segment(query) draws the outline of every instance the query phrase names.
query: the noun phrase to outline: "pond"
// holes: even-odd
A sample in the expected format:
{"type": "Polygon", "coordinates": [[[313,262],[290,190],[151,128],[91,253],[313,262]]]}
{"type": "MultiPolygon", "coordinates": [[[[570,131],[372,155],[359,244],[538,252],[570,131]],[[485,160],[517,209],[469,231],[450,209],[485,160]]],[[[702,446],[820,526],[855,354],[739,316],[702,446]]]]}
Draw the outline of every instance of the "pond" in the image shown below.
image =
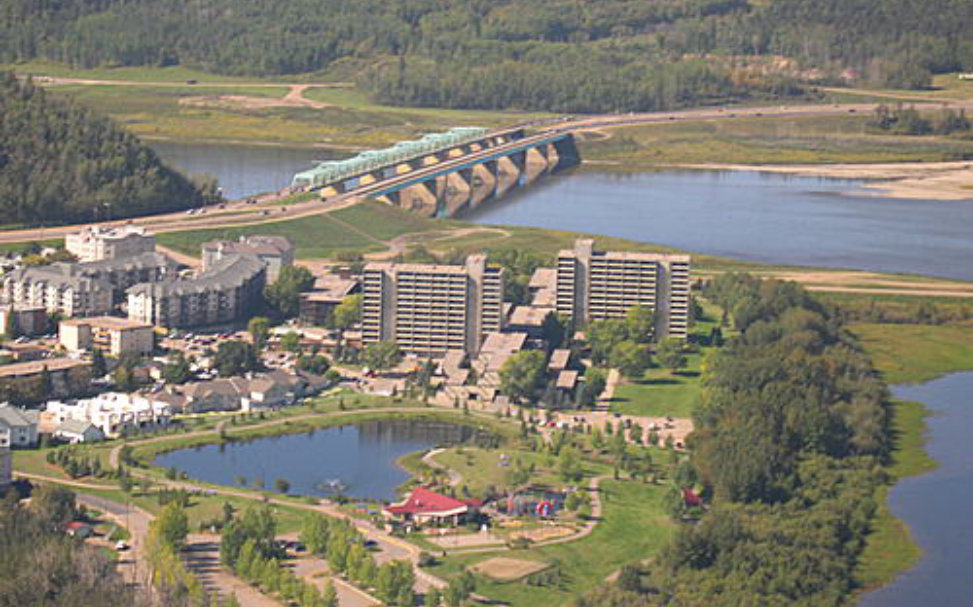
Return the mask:
{"type": "Polygon", "coordinates": [[[409,479],[409,474],[397,464],[397,459],[406,454],[443,445],[459,444],[474,439],[479,432],[471,427],[440,422],[395,420],[373,422],[320,429],[307,433],[258,438],[253,440],[208,445],[165,453],[156,458],[155,465],[185,471],[190,477],[211,483],[230,486],[238,485],[238,478],[245,478],[250,488],[261,478],[267,490],[274,490],[275,479],[286,479],[291,485],[290,494],[333,496],[339,485],[343,494],[357,498],[376,500],[395,500],[398,496],[396,488],[409,479]]]}
{"type": "Polygon", "coordinates": [[[893,394],[899,399],[922,402],[930,411],[926,450],[938,463],[937,469],[922,475],[904,479],[892,488],[889,495],[890,510],[907,523],[924,553],[917,565],[887,586],[865,595],[859,603],[859,607],[912,607],[920,605],[971,605],[970,565],[973,561],[973,451],[970,447],[970,432],[973,427],[973,372],[953,374],[921,385],[893,387],[893,394]]]}

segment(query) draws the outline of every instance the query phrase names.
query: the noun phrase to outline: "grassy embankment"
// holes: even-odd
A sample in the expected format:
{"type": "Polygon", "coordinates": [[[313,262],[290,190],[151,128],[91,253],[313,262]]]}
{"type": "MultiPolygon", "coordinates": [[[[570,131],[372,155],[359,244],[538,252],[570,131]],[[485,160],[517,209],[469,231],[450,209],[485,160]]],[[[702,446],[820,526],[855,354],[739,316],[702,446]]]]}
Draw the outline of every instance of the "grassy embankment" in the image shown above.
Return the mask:
{"type": "Polygon", "coordinates": [[[582,135],[579,151],[586,162],[600,169],[635,171],[650,169],[661,165],[723,163],[786,165],[792,164],[869,163],[961,160],[973,156],[973,141],[947,137],[912,137],[871,133],[865,127],[868,116],[850,116],[811,118],[784,118],[772,117],[711,121],[681,122],[630,127],[620,130],[582,135]]]}
{"type": "MultiPolygon", "coordinates": [[[[973,326],[890,325],[860,324],[851,327],[871,356],[877,368],[889,384],[925,382],[951,372],[973,369],[973,326]]],[[[865,590],[882,586],[913,566],[921,556],[922,552],[904,521],[893,516],[887,505],[887,488],[883,488],[876,497],[879,502],[879,509],[865,550],[860,559],[855,576],[860,587],[865,590]]],[[[895,400],[893,426],[895,441],[889,472],[894,480],[925,473],[937,465],[924,450],[926,426],[924,419],[929,414],[922,404],[895,400]]]]}

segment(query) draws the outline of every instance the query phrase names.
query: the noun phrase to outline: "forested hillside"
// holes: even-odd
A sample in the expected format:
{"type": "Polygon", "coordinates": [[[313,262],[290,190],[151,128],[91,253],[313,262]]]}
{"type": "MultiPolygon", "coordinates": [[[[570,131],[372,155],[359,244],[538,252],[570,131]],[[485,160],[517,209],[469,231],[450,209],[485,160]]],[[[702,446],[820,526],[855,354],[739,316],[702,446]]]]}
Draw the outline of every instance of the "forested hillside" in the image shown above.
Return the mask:
{"type": "Polygon", "coordinates": [[[66,100],[51,99],[40,89],[28,83],[18,81],[12,74],[0,72],[0,223],[38,225],[122,218],[198,206],[201,202],[200,191],[183,176],[163,165],[154,152],[115,126],[110,120],[66,100]]]}
{"type": "Polygon", "coordinates": [[[714,280],[706,294],[730,312],[735,326],[743,332],[706,362],[703,403],[694,417],[697,430],[691,438],[693,468],[687,479],[701,487],[713,505],[697,524],[686,525],[645,572],[623,576],[618,584],[602,589],[578,602],[582,607],[639,605],[783,605],[835,607],[845,604],[856,583],[852,576],[876,510],[875,491],[885,479],[882,469],[890,444],[885,389],[867,357],[843,328],[837,313],[821,304],[796,284],[759,280],[748,276],[727,275],[714,280]]]}
{"type": "Polygon", "coordinates": [[[856,76],[881,85],[921,86],[929,82],[929,73],[973,68],[973,42],[967,28],[973,19],[973,0],[544,0],[195,0],[191,2],[148,0],[72,0],[68,1],[0,0],[0,61],[15,61],[43,57],[82,67],[109,65],[186,65],[226,74],[271,75],[322,71],[343,60],[380,101],[398,104],[575,111],[645,110],[714,101],[730,97],[794,94],[793,76],[811,76],[828,82],[856,76]]]}

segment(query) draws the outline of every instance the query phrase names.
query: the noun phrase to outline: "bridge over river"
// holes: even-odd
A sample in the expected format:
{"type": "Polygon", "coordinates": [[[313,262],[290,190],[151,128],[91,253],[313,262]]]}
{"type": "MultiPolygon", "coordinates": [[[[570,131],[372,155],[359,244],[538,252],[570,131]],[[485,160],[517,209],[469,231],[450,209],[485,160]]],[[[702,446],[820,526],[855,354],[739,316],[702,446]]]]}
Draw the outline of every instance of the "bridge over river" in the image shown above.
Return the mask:
{"type": "Polygon", "coordinates": [[[464,209],[473,208],[494,197],[500,197],[513,188],[531,183],[543,175],[576,165],[580,160],[573,136],[568,130],[551,130],[527,136],[524,126],[495,131],[466,127],[439,134],[428,135],[421,140],[401,143],[387,149],[367,152],[348,160],[323,163],[316,168],[296,174],[292,186],[316,191],[326,200],[351,196],[366,196],[430,217],[452,217],[464,209]]]}

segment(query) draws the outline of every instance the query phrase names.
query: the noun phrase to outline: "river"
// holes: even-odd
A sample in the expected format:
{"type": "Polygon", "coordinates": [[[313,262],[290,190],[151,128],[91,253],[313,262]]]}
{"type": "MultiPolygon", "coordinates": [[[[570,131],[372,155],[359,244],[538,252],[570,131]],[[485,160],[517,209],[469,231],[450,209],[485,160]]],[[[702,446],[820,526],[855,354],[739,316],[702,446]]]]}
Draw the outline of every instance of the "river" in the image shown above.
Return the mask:
{"type": "Polygon", "coordinates": [[[279,190],[290,185],[293,174],[311,167],[318,161],[331,159],[335,156],[328,151],[290,148],[187,144],[169,142],[149,141],[149,145],[157,152],[164,162],[190,176],[204,174],[216,177],[227,198],[237,199],[252,195],[279,190]]]}
{"type": "Polygon", "coordinates": [[[397,464],[397,459],[405,454],[429,449],[438,445],[461,443],[473,437],[474,431],[467,426],[427,421],[383,421],[322,429],[307,433],[265,437],[247,441],[207,445],[160,454],[155,461],[155,465],[185,471],[191,478],[226,486],[240,485],[240,479],[246,479],[246,486],[255,487],[260,481],[267,490],[274,490],[276,479],[288,480],[292,494],[327,496],[333,495],[332,481],[340,482],[345,495],[374,500],[393,500],[397,498],[397,487],[409,479],[409,474],[397,464]]]}
{"type": "MultiPolygon", "coordinates": [[[[862,182],[742,171],[668,171],[643,173],[606,173],[579,171],[550,176],[501,200],[490,200],[464,218],[475,223],[542,227],[615,236],[729,258],[774,264],[857,269],[973,280],[973,201],[903,200],[865,195],[862,182]]],[[[188,173],[207,173],[216,176],[228,197],[238,198],[287,186],[293,173],[327,157],[326,151],[267,147],[205,146],[152,142],[164,160],[188,173]]]]}
{"type": "Polygon", "coordinates": [[[892,512],[908,524],[924,553],[918,564],[891,584],[866,595],[859,603],[859,607],[912,607],[924,605],[956,606],[973,604],[970,579],[970,567],[973,562],[973,451],[970,447],[970,433],[973,428],[973,372],[953,374],[921,385],[893,387],[893,394],[899,399],[922,402],[930,411],[926,450],[939,464],[935,471],[904,479],[892,488],[889,494],[889,504],[892,512]]]}
{"type": "Polygon", "coordinates": [[[529,226],[601,234],[669,246],[688,251],[769,264],[845,268],[973,280],[973,201],[947,201],[904,200],[863,195],[862,182],[743,171],[667,171],[629,174],[578,172],[545,179],[500,201],[491,201],[463,218],[480,224],[529,226]]]}

